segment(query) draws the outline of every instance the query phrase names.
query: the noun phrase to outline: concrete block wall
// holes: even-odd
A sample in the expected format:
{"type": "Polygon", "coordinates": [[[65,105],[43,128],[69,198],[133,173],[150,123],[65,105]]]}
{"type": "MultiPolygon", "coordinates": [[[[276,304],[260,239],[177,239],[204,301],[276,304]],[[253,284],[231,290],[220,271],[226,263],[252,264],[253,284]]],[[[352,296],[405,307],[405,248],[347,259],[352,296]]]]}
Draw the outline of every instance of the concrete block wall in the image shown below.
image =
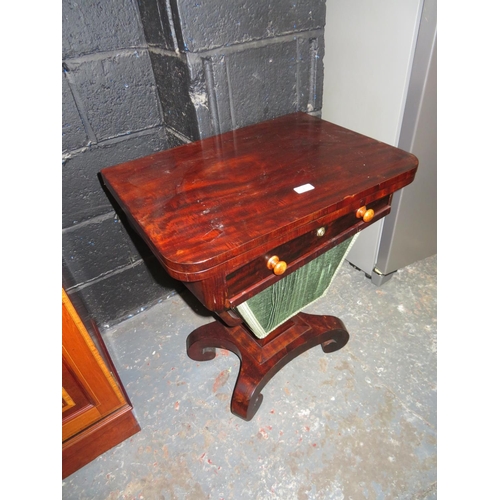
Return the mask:
{"type": "Polygon", "coordinates": [[[62,231],[63,285],[83,315],[85,310],[101,325],[120,321],[159,299],[175,292],[178,285],[163,272],[152,255],[116,214],[99,181],[97,174],[101,168],[170,148],[189,141],[191,137],[185,137],[165,121],[139,9],[135,0],[62,0],[63,23],[62,44],[63,75],[62,90],[62,144],[63,154],[62,175],[63,197],[62,231]]]}
{"type": "Polygon", "coordinates": [[[181,290],[182,286],[169,278],[146,247],[127,225],[104,192],[97,175],[101,168],[299,110],[320,114],[322,97],[325,4],[324,0],[212,0],[63,0],[63,141],[63,284],[75,302],[82,305],[100,326],[114,324],[181,290]]]}
{"type": "Polygon", "coordinates": [[[185,0],[177,4],[178,9],[175,19],[183,38],[179,42],[186,54],[192,81],[198,83],[192,90],[192,99],[195,105],[201,138],[220,133],[300,110],[320,114],[322,100],[325,2],[312,0],[280,0],[273,2],[266,0],[220,0],[213,2],[202,2],[198,0],[185,0]]]}

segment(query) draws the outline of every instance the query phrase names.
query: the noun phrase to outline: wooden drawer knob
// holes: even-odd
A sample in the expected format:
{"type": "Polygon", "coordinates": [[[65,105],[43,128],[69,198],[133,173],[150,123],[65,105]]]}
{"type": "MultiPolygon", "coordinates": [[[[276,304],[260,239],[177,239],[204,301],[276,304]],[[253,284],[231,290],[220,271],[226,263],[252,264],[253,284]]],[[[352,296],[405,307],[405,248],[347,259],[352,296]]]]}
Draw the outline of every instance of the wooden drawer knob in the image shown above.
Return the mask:
{"type": "Polygon", "coordinates": [[[287,265],[285,261],[281,261],[277,255],[273,256],[268,260],[267,265],[268,269],[272,269],[275,275],[279,275],[283,274],[286,270],[287,269],[287,265]]]}
{"type": "Polygon", "coordinates": [[[362,218],[364,222],[368,222],[372,220],[375,214],[373,209],[366,209],[366,205],[358,209],[356,213],[356,217],[358,218],[362,218]]]}

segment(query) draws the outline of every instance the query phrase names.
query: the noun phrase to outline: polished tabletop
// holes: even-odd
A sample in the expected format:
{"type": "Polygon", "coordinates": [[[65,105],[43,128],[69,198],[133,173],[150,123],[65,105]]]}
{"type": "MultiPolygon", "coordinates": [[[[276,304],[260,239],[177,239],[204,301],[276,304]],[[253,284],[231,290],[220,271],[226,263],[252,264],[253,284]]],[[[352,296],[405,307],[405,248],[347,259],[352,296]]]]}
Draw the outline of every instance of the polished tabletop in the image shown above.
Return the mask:
{"type": "Polygon", "coordinates": [[[167,270],[197,273],[214,267],[300,225],[363,200],[373,193],[392,192],[410,183],[414,178],[418,163],[416,157],[399,149],[315,117],[299,112],[164,151],[101,170],[104,183],[167,270]]]}

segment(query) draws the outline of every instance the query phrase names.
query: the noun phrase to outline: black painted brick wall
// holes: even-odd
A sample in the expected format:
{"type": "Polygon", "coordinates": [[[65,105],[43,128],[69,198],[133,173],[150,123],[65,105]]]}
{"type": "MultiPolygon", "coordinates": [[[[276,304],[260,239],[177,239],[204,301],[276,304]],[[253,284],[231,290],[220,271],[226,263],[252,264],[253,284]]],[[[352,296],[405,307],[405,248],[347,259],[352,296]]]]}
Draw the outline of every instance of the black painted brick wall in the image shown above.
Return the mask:
{"type": "Polygon", "coordinates": [[[120,218],[101,186],[97,174],[101,168],[222,132],[300,110],[319,115],[321,110],[325,9],[325,0],[215,0],[211,1],[193,0],[63,0],[63,83],[62,88],[63,142],[63,285],[77,304],[82,304],[100,326],[114,324],[181,290],[182,286],[170,279],[146,247],[120,218]]]}

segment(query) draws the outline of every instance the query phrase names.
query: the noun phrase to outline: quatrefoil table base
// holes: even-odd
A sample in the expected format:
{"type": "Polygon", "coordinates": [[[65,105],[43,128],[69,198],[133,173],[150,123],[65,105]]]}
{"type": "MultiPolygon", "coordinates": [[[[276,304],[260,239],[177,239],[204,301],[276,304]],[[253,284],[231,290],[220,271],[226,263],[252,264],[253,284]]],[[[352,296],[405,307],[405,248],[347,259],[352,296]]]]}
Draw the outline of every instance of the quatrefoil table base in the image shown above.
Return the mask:
{"type": "Polygon", "coordinates": [[[236,354],[240,360],[240,369],[231,400],[231,412],[245,420],[251,420],[259,408],[263,400],[262,389],[277,372],[297,356],[309,349],[320,344],[324,353],[331,353],[344,347],[348,341],[349,335],[342,321],[336,317],[298,313],[265,339],[257,339],[243,324],[231,327],[225,326],[219,320],[197,328],[187,337],[187,353],[190,358],[197,361],[206,361],[215,358],[217,348],[223,348],[236,354]]]}

